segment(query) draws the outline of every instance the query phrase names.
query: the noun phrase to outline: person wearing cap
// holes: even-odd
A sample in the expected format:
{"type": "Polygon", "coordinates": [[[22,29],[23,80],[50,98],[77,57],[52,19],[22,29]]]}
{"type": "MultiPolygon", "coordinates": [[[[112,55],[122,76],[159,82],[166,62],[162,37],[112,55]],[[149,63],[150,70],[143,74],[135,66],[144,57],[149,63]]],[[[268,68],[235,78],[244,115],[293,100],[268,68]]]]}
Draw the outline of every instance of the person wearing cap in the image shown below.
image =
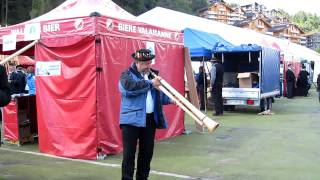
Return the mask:
{"type": "MultiPolygon", "coordinates": [[[[5,67],[1,65],[0,66],[0,108],[5,106],[10,102],[11,98],[10,87],[8,81],[8,79],[5,67]]],[[[1,132],[1,127],[0,129],[0,147],[2,143],[1,132]]],[[[0,112],[2,113],[2,109],[0,109],[0,112]]],[[[2,114],[1,113],[0,116],[2,116],[2,114]]]]}
{"type": "Polygon", "coordinates": [[[286,91],[286,95],[288,99],[289,99],[293,98],[294,94],[294,92],[296,80],[295,76],[292,70],[292,65],[290,64],[288,64],[288,68],[286,72],[286,87],[287,87],[286,91]]]}
{"type": "Polygon", "coordinates": [[[210,82],[212,89],[212,96],[215,107],[215,112],[216,113],[212,114],[216,116],[223,115],[223,104],[222,93],[223,79],[224,69],[222,63],[221,65],[221,61],[214,57],[211,59],[212,65],[212,67],[210,71],[210,78],[211,76],[210,82]]]}
{"type": "Polygon", "coordinates": [[[153,154],[155,134],[156,129],[162,129],[167,128],[167,124],[162,107],[164,105],[174,103],[165,95],[159,91],[161,77],[150,73],[150,71],[158,75],[159,71],[151,68],[151,61],[155,56],[147,49],[140,49],[131,55],[134,60],[130,67],[121,73],[119,84],[119,90],[121,94],[120,126],[122,133],[123,152],[122,169],[122,180],[133,179],[135,164],[135,156],[137,144],[139,141],[139,151],[137,160],[136,179],[143,180],[148,178],[150,169],[150,165],[153,154]]]}

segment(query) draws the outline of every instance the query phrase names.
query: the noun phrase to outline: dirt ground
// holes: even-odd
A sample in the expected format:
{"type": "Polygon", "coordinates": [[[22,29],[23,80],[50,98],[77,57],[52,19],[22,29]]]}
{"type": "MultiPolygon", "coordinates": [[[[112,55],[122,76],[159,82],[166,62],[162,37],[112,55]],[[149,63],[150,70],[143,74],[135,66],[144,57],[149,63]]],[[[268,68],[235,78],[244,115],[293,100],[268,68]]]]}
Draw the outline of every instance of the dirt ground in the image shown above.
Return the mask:
{"type": "MultiPolygon", "coordinates": [[[[193,121],[186,116],[186,130],[192,132],[183,135],[156,143],[154,156],[151,167],[153,171],[150,175],[150,179],[198,179],[206,180],[210,179],[217,180],[239,179],[243,180],[254,179],[279,179],[283,180],[320,179],[320,105],[316,92],[312,89],[310,97],[297,97],[293,99],[277,98],[273,106],[273,115],[258,115],[258,109],[252,108],[238,108],[233,112],[226,112],[224,116],[212,117],[221,124],[215,133],[200,133],[196,132],[193,121]]],[[[0,148],[0,179],[120,179],[121,171],[120,167],[122,154],[108,156],[106,160],[90,161],[99,163],[97,164],[60,159],[24,153],[19,151],[38,152],[37,144],[27,144],[20,147],[6,144],[0,148]],[[116,167],[111,167],[110,164],[116,164],[116,167]]],[[[207,112],[211,117],[212,111],[207,112]]]]}

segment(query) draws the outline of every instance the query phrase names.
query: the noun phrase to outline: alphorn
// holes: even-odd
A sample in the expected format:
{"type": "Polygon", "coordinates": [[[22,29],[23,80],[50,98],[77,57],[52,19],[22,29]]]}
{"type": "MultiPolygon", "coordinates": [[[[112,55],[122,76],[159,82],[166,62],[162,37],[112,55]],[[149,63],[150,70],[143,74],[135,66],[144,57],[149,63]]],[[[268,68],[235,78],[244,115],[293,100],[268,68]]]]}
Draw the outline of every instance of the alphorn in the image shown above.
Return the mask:
{"type": "MultiPolygon", "coordinates": [[[[197,108],[191,104],[188,100],[177,91],[168,83],[163,79],[161,79],[159,89],[171,99],[176,102],[176,104],[188,114],[194,120],[200,125],[207,128],[209,132],[213,132],[219,125],[220,124],[216,122],[203,113],[197,108]]],[[[157,75],[151,71],[150,72],[151,74],[156,77],[157,75]]]]}

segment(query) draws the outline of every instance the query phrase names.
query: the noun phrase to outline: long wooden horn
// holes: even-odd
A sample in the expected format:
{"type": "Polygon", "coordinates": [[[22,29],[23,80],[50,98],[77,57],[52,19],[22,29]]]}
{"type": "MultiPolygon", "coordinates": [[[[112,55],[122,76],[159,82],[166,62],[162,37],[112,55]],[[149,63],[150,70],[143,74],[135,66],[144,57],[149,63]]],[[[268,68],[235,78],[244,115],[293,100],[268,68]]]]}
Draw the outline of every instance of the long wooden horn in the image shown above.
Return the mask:
{"type": "MultiPolygon", "coordinates": [[[[177,91],[168,83],[163,79],[161,79],[160,82],[161,86],[159,86],[160,90],[165,94],[171,99],[175,101],[177,105],[181,108],[188,114],[196,121],[201,125],[206,127],[207,128],[209,132],[213,132],[219,125],[220,124],[211,119],[194,106],[183,96],[177,91]]],[[[157,75],[154,73],[150,71],[152,74],[152,75],[156,77],[157,75]]]]}

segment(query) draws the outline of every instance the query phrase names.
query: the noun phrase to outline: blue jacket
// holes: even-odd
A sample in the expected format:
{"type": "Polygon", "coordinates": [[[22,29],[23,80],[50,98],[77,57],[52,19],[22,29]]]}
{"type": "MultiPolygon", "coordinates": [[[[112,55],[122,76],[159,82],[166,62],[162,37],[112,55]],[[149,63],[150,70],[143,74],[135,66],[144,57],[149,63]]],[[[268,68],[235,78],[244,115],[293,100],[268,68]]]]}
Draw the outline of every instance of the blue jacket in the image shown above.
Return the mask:
{"type": "MultiPolygon", "coordinates": [[[[126,124],[138,127],[146,127],[146,105],[147,91],[151,90],[152,97],[154,101],[154,118],[158,129],[162,129],[167,128],[167,122],[163,112],[162,105],[170,104],[171,102],[169,98],[161,92],[154,88],[153,88],[151,80],[145,80],[137,70],[135,63],[133,63],[130,68],[123,72],[121,75],[119,83],[119,88],[121,95],[120,123],[120,125],[126,124]]],[[[151,69],[154,73],[158,74],[158,71],[151,69]]]]}
{"type": "Polygon", "coordinates": [[[33,74],[28,74],[26,77],[26,81],[29,89],[28,92],[30,95],[35,95],[36,93],[35,77],[35,75],[33,74]]]}

